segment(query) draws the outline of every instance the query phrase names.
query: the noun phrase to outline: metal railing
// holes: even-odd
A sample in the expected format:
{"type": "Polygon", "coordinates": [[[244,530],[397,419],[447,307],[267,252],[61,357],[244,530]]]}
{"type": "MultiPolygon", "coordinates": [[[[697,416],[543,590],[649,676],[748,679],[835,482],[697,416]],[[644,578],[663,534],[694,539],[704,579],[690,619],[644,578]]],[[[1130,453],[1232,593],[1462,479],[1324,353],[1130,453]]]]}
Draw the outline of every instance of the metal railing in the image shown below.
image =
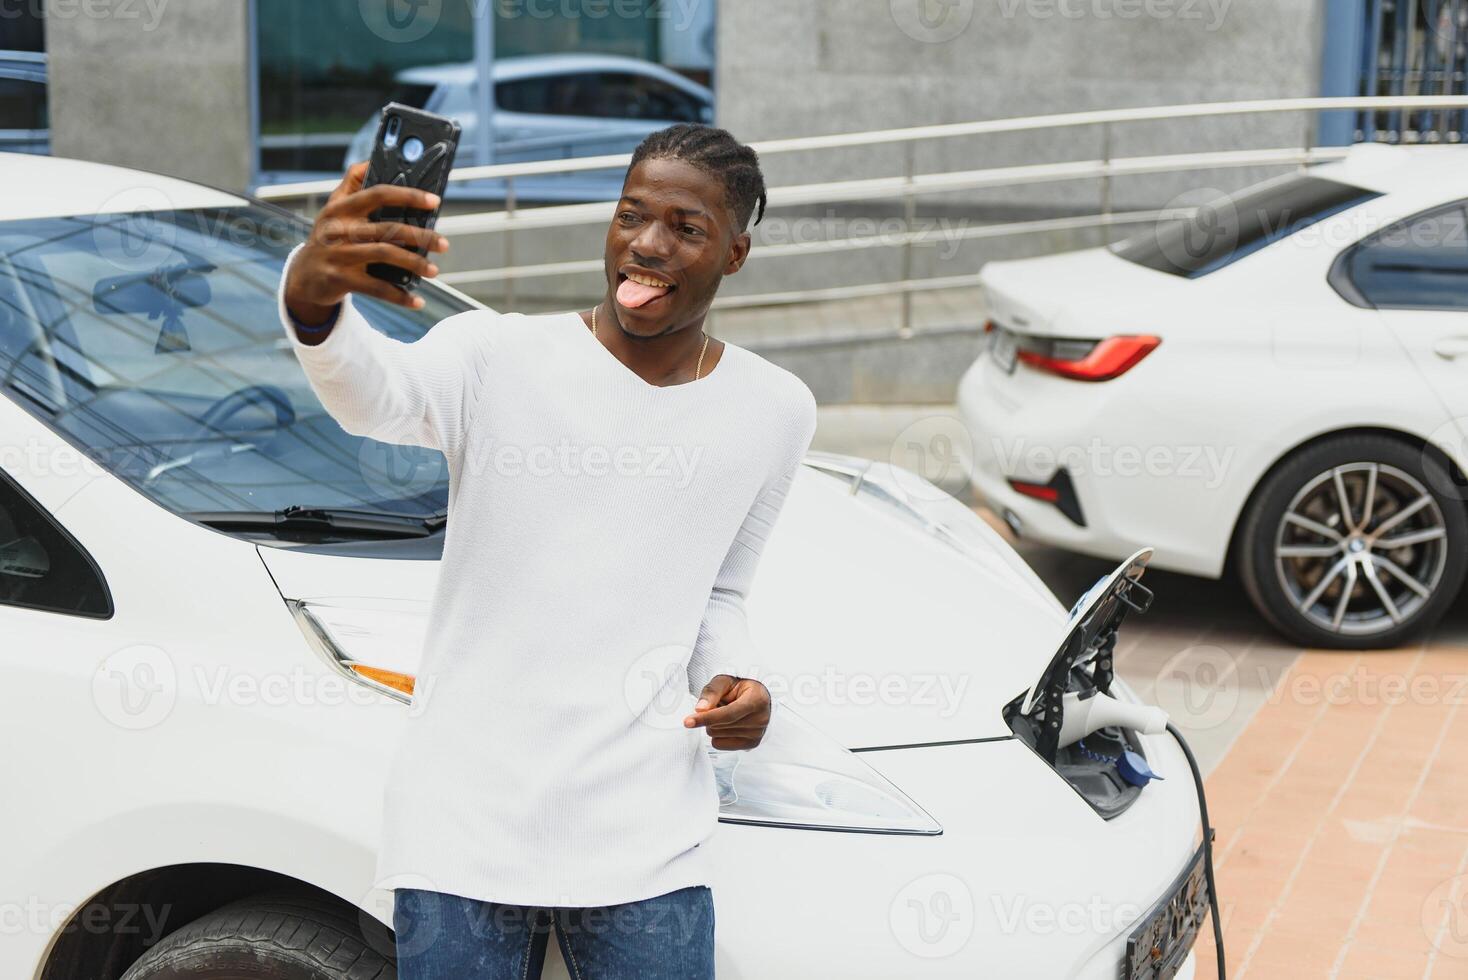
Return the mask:
{"type": "MultiPolygon", "coordinates": [[[[902,248],[902,278],[896,281],[801,289],[715,299],[714,310],[820,302],[897,294],[902,300],[897,336],[911,337],[912,298],[915,293],[976,285],[979,273],[912,279],[912,248],[937,241],[972,240],[1143,223],[1159,219],[1157,210],[1113,211],[1111,182],[1122,177],[1253,167],[1300,167],[1343,158],[1347,147],[1314,145],[1318,113],[1329,111],[1382,111],[1408,109],[1468,110],[1468,96],[1407,96],[1403,97],[1336,97],[1241,101],[1079,112],[766,141],[751,143],[762,159],[795,152],[840,152],[893,144],[905,145],[904,167],[901,175],[770,187],[767,209],[822,203],[901,200],[904,230],[897,235],[860,236],[760,247],[751,251],[750,259],[786,258],[874,248],[902,248]],[[966,226],[937,234],[915,229],[917,200],[925,195],[1074,181],[1100,181],[1100,206],[1097,212],[1065,217],[966,226]],[[1141,123],[1286,113],[1304,113],[1299,146],[1123,157],[1111,155],[1115,127],[1141,123]],[[933,173],[914,173],[914,147],[921,143],[952,138],[1098,127],[1102,154],[1094,159],[933,173]]],[[[450,173],[450,182],[504,180],[506,193],[504,209],[443,216],[437,226],[448,236],[503,234],[506,256],[512,259],[516,232],[606,223],[612,217],[614,201],[523,208],[516,205],[515,182],[533,177],[627,167],[630,153],[570,159],[459,168],[450,173]]],[[[454,286],[503,282],[508,303],[514,304],[514,283],[529,279],[593,273],[603,268],[599,258],[486,268],[443,274],[440,279],[454,286]]],[[[313,212],[337,184],[337,180],[261,187],[257,196],[277,202],[298,202],[302,211],[313,212]]]]}

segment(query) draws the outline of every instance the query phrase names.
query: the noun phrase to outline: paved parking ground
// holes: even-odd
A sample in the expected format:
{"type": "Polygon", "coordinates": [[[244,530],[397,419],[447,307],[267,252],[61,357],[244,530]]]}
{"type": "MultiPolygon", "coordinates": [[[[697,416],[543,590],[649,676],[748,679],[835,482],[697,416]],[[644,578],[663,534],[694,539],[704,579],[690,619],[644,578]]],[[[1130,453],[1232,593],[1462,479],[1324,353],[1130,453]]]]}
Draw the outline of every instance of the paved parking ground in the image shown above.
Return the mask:
{"type": "MultiPolygon", "coordinates": [[[[1118,670],[1139,695],[1163,706],[1188,737],[1207,776],[1210,815],[1217,830],[1216,861],[1229,977],[1262,980],[1468,978],[1468,710],[1468,594],[1430,635],[1410,649],[1356,653],[1299,649],[1280,640],[1259,620],[1235,583],[1150,571],[1145,580],[1157,595],[1149,613],[1129,619],[1118,645],[1118,670]]],[[[904,462],[892,454],[905,430],[954,413],[952,406],[833,406],[823,408],[815,448],[904,462]]],[[[1015,545],[1063,602],[1071,602],[1115,564],[1020,541],[1015,545]]],[[[1210,933],[1200,939],[1198,980],[1217,975],[1210,933]]],[[[974,502],[976,509],[1006,534],[1003,524],[974,502]]],[[[948,487],[966,498],[966,485],[948,487]]]]}
{"type": "MultiPolygon", "coordinates": [[[[1427,641],[1407,649],[1358,653],[1299,650],[1281,642],[1260,622],[1232,582],[1212,582],[1152,571],[1146,579],[1157,595],[1151,612],[1130,619],[1119,644],[1118,669],[1139,694],[1166,707],[1193,744],[1207,775],[1229,976],[1235,978],[1436,978],[1468,978],[1468,729],[1468,600],[1461,601],[1427,641]]],[[[1020,550],[1064,601],[1077,596],[1111,564],[1020,542],[1020,550]]],[[[1211,939],[1200,940],[1200,979],[1216,975],[1211,939]]]]}

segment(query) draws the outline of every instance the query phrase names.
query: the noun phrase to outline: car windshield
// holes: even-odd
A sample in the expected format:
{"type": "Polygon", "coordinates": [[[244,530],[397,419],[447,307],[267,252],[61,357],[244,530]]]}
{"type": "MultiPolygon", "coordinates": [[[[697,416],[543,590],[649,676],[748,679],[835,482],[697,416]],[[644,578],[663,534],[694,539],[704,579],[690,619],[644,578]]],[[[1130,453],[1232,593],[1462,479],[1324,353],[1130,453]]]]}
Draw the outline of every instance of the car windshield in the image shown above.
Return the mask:
{"type": "Polygon", "coordinates": [[[1111,245],[1111,250],[1124,259],[1167,274],[1190,278],[1205,276],[1327,217],[1377,197],[1377,193],[1337,181],[1310,176],[1286,175],[1207,203],[1183,217],[1164,219],[1141,233],[1111,245]]]}
{"type": "MultiPolygon", "coordinates": [[[[441,513],[447,505],[447,471],[442,455],[430,449],[390,445],[346,433],[328,414],[311,388],[277,316],[276,292],[284,260],[308,229],[297,219],[265,207],[241,207],[58,217],[0,223],[0,390],[116,475],[173,512],[272,512],[294,506],[420,515],[441,513]]],[[[354,302],[373,327],[402,342],[413,342],[441,319],[470,307],[450,293],[424,284],[425,307],[415,312],[362,296],[354,302]]]]}

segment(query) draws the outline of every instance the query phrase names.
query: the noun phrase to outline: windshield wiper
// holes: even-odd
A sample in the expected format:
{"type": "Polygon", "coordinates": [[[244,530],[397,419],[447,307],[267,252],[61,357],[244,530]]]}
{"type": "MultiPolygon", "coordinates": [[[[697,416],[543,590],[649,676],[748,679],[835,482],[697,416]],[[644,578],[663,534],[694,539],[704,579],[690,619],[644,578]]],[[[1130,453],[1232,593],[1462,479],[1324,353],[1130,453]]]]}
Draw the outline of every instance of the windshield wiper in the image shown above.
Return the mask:
{"type": "Polygon", "coordinates": [[[197,511],[184,514],[189,519],[221,530],[230,529],[305,531],[321,530],[355,534],[365,534],[407,537],[424,537],[434,534],[446,526],[447,516],[442,512],[426,515],[416,515],[370,510],[292,505],[276,511],[197,511]]]}

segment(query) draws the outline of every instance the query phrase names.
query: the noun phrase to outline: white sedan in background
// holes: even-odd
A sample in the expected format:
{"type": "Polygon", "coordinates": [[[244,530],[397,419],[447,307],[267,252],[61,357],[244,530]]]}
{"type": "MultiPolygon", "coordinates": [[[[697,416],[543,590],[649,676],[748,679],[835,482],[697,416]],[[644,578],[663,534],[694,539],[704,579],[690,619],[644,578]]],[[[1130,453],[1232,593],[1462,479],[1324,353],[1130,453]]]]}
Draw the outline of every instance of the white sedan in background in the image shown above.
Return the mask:
{"type": "MultiPolygon", "coordinates": [[[[88,163],[0,154],[0,180],[29,189],[0,213],[0,591],[0,665],[11,691],[0,720],[6,805],[0,823],[0,879],[5,888],[0,975],[18,980],[391,979],[392,886],[426,883],[373,881],[386,762],[414,711],[414,679],[445,538],[449,479],[441,454],[351,436],[322,410],[283,333],[274,305],[282,262],[308,226],[269,205],[168,178],[88,163]]],[[[765,743],[750,753],[712,753],[723,821],[714,837],[721,977],[1103,978],[1193,976],[1192,946],[1205,907],[1197,799],[1184,751],[1105,669],[1106,634],[1146,556],[1125,565],[1071,614],[973,511],[907,471],[852,458],[811,453],[764,553],[747,612],[779,705],[765,743]],[[1109,723],[1073,744],[1045,732],[1090,687],[1113,690],[1112,711],[1150,719],[1130,729],[1109,723]],[[1117,763],[1130,749],[1167,781],[1128,780],[1117,763]]],[[[375,328],[406,344],[473,301],[428,282],[422,312],[358,299],[375,328]]],[[[567,976],[552,943],[547,976],[567,976]]]]}
{"type": "Polygon", "coordinates": [[[976,487],[1021,535],[1075,551],[1120,559],[1145,544],[1156,547],[1154,565],[1214,579],[1233,567],[1262,616],[1296,642],[1313,646],[1358,648],[1396,645],[1433,624],[1457,597],[1468,561],[1468,197],[1468,147],[1354,146],[1343,160],[1275,178],[1111,246],[986,266],[982,276],[992,315],[989,347],[960,380],[959,405],[974,440],[976,487]]]}
{"type": "MultiPolygon", "coordinates": [[[[676,123],[712,123],[715,114],[712,90],[659,64],[624,56],[579,53],[509,57],[495,60],[492,70],[496,108],[493,116],[494,164],[504,164],[630,153],[648,134],[676,123]]],[[[398,71],[390,100],[454,119],[463,127],[454,167],[478,166],[477,66],[473,62],[421,66],[398,71]]],[[[517,178],[513,186],[518,197],[546,200],[609,200],[618,197],[622,170],[598,170],[517,178]]],[[[365,121],[351,141],[343,166],[370,158],[380,119],[374,117],[365,121]]],[[[482,196],[504,195],[503,180],[450,184],[450,196],[470,191],[482,196]]]]}

